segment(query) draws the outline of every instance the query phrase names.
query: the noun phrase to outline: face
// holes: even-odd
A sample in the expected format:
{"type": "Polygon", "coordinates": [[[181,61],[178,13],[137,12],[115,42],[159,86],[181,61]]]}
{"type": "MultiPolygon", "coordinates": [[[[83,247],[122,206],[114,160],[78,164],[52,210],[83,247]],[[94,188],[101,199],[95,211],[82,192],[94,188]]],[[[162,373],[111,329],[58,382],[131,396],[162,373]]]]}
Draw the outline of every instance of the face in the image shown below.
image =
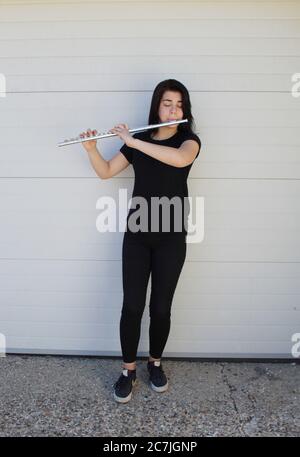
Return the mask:
{"type": "MultiPolygon", "coordinates": [[[[159,109],[159,117],[162,122],[166,122],[172,120],[181,120],[183,117],[182,102],[182,96],[180,92],[170,91],[165,91],[161,99],[159,109]]],[[[178,124],[170,126],[166,128],[177,128],[178,124]]]]}

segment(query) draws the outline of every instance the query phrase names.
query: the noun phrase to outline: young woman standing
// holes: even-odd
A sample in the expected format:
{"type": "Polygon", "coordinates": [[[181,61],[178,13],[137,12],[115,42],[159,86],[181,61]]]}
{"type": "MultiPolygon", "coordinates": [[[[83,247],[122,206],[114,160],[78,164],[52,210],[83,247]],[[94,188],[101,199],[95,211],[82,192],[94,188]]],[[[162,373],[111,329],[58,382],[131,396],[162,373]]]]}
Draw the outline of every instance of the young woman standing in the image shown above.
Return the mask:
{"type": "MultiPolygon", "coordinates": [[[[124,142],[119,152],[109,162],[103,159],[96,147],[96,139],[82,143],[88,154],[93,167],[100,178],[107,179],[117,174],[132,163],[135,173],[135,181],[132,197],[142,197],[147,204],[146,219],[140,217],[140,208],[131,207],[128,213],[122,248],[123,303],[120,324],[120,336],[123,358],[123,371],[114,386],[114,397],[116,401],[124,403],[131,399],[133,386],[136,382],[136,357],[149,277],[151,272],[151,292],[149,308],[150,314],[149,341],[149,359],[147,365],[151,388],[157,392],[164,392],[168,387],[168,380],[162,368],[161,357],[169,335],[171,319],[171,307],[176,287],[186,256],[187,219],[189,210],[186,205],[188,195],[187,180],[189,172],[194,161],[199,154],[201,146],[200,138],[193,131],[194,125],[189,94],[185,86],[177,80],[169,79],[159,83],[153,93],[148,121],[148,125],[175,120],[188,119],[187,123],[169,125],[137,133],[132,136],[129,132],[127,124],[119,124],[109,131],[117,134],[124,142]],[[152,207],[153,197],[169,202],[162,207],[163,219],[158,213],[155,217],[152,207]],[[170,203],[174,197],[180,200],[182,206],[178,214],[170,203]],[[167,213],[171,214],[170,225],[166,228],[163,221],[167,213]],[[137,222],[142,220],[144,224],[141,229],[137,229],[137,222]]],[[[97,131],[88,129],[81,137],[96,135],[97,131]]]]}

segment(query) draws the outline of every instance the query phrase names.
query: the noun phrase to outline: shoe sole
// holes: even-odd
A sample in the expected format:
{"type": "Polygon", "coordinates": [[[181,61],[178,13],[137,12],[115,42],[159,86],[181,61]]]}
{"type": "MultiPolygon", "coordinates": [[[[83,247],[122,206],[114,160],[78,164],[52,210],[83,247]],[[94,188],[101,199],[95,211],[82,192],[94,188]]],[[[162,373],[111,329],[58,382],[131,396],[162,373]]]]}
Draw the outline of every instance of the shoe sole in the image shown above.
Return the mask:
{"type": "MultiPolygon", "coordinates": [[[[132,397],[132,390],[129,395],[126,397],[118,397],[114,391],[113,395],[115,400],[120,403],[126,403],[130,401],[132,397]]],[[[136,380],[132,382],[132,386],[134,387],[137,382],[137,378],[136,380]]]]}
{"type": "Polygon", "coordinates": [[[164,392],[168,389],[169,385],[168,382],[163,386],[157,387],[159,386],[155,386],[151,381],[149,382],[151,387],[155,392],[160,392],[158,393],[164,392]]]}

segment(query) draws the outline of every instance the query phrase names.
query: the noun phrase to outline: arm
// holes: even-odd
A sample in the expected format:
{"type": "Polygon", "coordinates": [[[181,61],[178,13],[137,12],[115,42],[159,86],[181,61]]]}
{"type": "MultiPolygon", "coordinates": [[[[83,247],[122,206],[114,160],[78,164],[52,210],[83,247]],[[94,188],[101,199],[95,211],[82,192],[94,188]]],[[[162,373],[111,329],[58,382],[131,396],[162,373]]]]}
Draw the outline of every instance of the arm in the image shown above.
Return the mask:
{"type": "Polygon", "coordinates": [[[96,173],[101,179],[106,179],[106,178],[108,174],[108,167],[109,169],[108,163],[101,155],[98,150],[96,146],[92,148],[87,150],[90,162],[96,173]]]}
{"type": "Polygon", "coordinates": [[[113,158],[107,161],[101,156],[96,146],[94,149],[88,151],[88,155],[91,163],[97,175],[102,179],[107,179],[119,173],[129,165],[129,163],[125,157],[121,152],[117,153],[113,158]]]}
{"type": "Polygon", "coordinates": [[[139,150],[144,153],[162,162],[179,168],[184,167],[192,163],[198,153],[199,147],[198,143],[194,140],[187,140],[183,142],[179,148],[175,148],[171,147],[158,145],[137,139],[134,139],[132,147],[139,150]]]}
{"type": "MultiPolygon", "coordinates": [[[[113,176],[121,171],[127,167],[129,163],[124,155],[120,152],[114,156],[111,160],[107,161],[102,157],[96,146],[97,140],[90,139],[92,140],[83,142],[83,147],[88,153],[89,159],[97,175],[102,179],[107,179],[113,176]]],[[[86,138],[92,135],[97,135],[97,130],[88,129],[86,133],[82,132],[80,135],[81,138],[86,138]]]]}

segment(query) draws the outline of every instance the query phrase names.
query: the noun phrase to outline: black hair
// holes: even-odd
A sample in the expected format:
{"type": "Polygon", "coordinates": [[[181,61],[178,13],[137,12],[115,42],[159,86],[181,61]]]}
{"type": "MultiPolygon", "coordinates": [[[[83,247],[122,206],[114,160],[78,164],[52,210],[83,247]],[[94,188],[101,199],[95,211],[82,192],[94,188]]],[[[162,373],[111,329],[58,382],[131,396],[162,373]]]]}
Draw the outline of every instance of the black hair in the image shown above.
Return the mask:
{"type": "MultiPolygon", "coordinates": [[[[174,79],[169,79],[159,82],[154,90],[152,97],[149,115],[148,120],[148,125],[160,123],[161,121],[158,114],[160,103],[163,95],[165,91],[173,91],[180,92],[182,97],[182,101],[183,119],[188,119],[188,122],[180,124],[178,124],[177,130],[191,133],[195,133],[195,124],[194,119],[191,112],[191,105],[189,93],[186,87],[180,82],[174,79]]],[[[156,128],[150,131],[154,134],[159,130],[156,128]]]]}

